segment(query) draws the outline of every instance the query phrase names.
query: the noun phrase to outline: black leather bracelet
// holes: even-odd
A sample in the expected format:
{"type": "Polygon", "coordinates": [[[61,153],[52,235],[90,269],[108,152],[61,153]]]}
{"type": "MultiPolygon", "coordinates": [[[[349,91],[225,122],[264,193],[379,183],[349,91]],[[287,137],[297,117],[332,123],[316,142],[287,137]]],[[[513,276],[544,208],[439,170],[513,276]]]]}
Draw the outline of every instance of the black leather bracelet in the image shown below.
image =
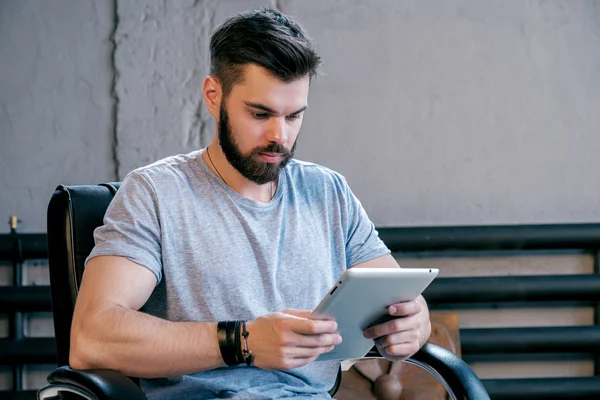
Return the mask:
{"type": "Polygon", "coordinates": [[[241,350],[241,334],[240,330],[242,321],[234,321],[235,324],[234,328],[235,336],[234,334],[235,340],[234,344],[236,363],[240,364],[244,362],[241,350]]]}
{"type": "Polygon", "coordinates": [[[237,360],[236,353],[237,352],[236,345],[236,331],[235,329],[236,325],[236,321],[228,321],[226,329],[227,329],[227,335],[228,339],[227,341],[228,351],[231,355],[233,363],[229,365],[237,365],[239,364],[237,360]]]}
{"type": "Polygon", "coordinates": [[[219,343],[220,352],[225,363],[230,366],[237,365],[240,363],[236,361],[237,357],[237,350],[235,347],[235,321],[222,321],[218,322],[217,329],[217,335],[219,343]]]}
{"type": "Polygon", "coordinates": [[[242,331],[243,348],[241,348],[241,360],[247,364],[248,366],[252,366],[254,361],[254,356],[252,352],[248,347],[248,344],[247,339],[249,335],[249,333],[247,330],[246,321],[242,321],[242,325],[243,333],[242,331]]]}

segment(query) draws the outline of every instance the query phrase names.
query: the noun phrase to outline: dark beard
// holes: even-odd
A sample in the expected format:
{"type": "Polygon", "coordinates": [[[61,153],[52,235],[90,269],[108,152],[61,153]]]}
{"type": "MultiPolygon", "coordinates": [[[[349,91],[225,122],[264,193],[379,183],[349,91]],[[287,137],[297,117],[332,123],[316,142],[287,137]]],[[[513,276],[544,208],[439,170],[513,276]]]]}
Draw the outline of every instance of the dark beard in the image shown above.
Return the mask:
{"type": "Polygon", "coordinates": [[[287,150],[283,145],[276,143],[272,143],[267,146],[254,148],[248,155],[243,155],[240,150],[232,135],[232,130],[229,123],[228,114],[224,107],[221,105],[218,127],[218,136],[221,148],[228,162],[243,176],[247,179],[257,184],[262,185],[274,181],[278,178],[280,170],[285,167],[292,158],[296,147],[296,141],[290,150],[287,150]],[[255,157],[260,153],[269,153],[267,152],[280,153],[284,157],[280,163],[270,163],[262,161],[255,157]]]}

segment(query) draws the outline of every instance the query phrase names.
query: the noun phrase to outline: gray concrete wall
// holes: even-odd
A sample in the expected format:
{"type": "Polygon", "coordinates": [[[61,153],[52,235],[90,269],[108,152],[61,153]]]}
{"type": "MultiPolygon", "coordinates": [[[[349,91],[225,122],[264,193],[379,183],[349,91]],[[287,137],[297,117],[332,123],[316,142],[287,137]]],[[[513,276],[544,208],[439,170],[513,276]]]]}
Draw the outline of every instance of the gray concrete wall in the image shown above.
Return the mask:
{"type": "MultiPolygon", "coordinates": [[[[280,1],[275,5],[299,19],[313,36],[324,59],[323,76],[313,85],[308,112],[299,143],[298,156],[343,172],[377,225],[472,224],[600,220],[600,181],[594,176],[600,165],[600,66],[600,7],[598,1],[497,1],[455,0],[447,2],[425,1],[280,1]]],[[[117,1],[116,46],[113,65],[110,37],[114,18],[110,4],[102,1],[74,5],[70,2],[47,3],[38,1],[2,2],[1,75],[0,118],[0,217],[15,213],[23,216],[24,229],[37,231],[45,229],[45,205],[55,183],[91,183],[123,176],[132,169],[171,154],[189,151],[208,144],[215,125],[201,104],[200,85],[208,70],[208,42],[211,31],[230,14],[265,3],[253,0],[156,2],[152,1],[117,1]],[[110,97],[114,77],[115,97],[110,97]]]]}
{"type": "MultiPolygon", "coordinates": [[[[131,169],[175,153],[192,151],[209,143],[215,125],[201,103],[201,83],[208,71],[208,43],[211,31],[229,15],[266,3],[298,18],[313,37],[324,60],[323,74],[313,86],[298,149],[298,157],[330,166],[345,175],[377,226],[600,221],[600,156],[600,2],[591,0],[554,1],[456,0],[447,1],[339,0],[220,1],[212,0],[157,2],[153,0],[77,1],[12,0],[0,2],[0,232],[8,232],[8,214],[20,215],[22,231],[44,232],[47,202],[56,184],[85,184],[123,178],[131,169]]],[[[575,270],[590,272],[590,261],[575,257],[568,260],[526,260],[512,258],[471,262],[437,261],[447,275],[558,273],[557,261],[575,270]]],[[[568,310],[564,313],[534,311],[493,314],[462,313],[462,326],[591,324],[590,310],[568,310]]],[[[522,376],[533,373],[586,375],[591,365],[567,363],[561,366],[476,367],[487,378],[510,372],[522,376]]],[[[30,335],[46,335],[51,331],[47,314],[27,317],[30,335]]],[[[47,370],[32,367],[27,375],[29,388],[40,385],[47,370]]],[[[9,266],[0,265],[0,285],[10,281],[9,266]]],[[[0,390],[7,385],[9,373],[0,367],[0,390]]],[[[34,265],[39,283],[45,283],[44,266],[34,265]]],[[[0,336],[6,335],[6,323],[0,319],[0,336]]],[[[422,260],[413,260],[407,265],[422,265],[422,260]]]]}
{"type": "Polygon", "coordinates": [[[112,69],[111,62],[112,45],[109,39],[113,26],[111,1],[80,2],[60,0],[50,2],[37,0],[13,1],[0,1],[0,232],[8,231],[7,223],[9,214],[17,214],[22,221],[22,231],[44,232],[46,225],[46,206],[55,187],[59,184],[86,184],[115,179],[116,175],[113,161],[113,100],[111,96],[112,69]]]}
{"type": "MultiPolygon", "coordinates": [[[[465,224],[583,221],[600,220],[600,180],[594,178],[600,165],[600,69],[600,8],[597,1],[520,2],[460,0],[448,1],[287,1],[276,3],[285,12],[297,17],[313,36],[324,59],[323,77],[313,86],[309,109],[299,144],[299,157],[327,165],[344,173],[377,225],[465,224]]],[[[174,152],[189,151],[207,143],[215,128],[200,102],[200,83],[207,73],[208,33],[232,12],[253,7],[258,1],[201,1],[195,6],[163,7],[149,0],[141,2],[120,2],[117,53],[119,108],[119,171],[121,176],[133,168],[174,152]]]]}
{"type": "Polygon", "coordinates": [[[354,2],[316,1],[280,1],[282,8],[299,17],[314,36],[325,59],[325,77],[315,85],[301,139],[299,155],[343,171],[377,225],[479,224],[600,220],[600,156],[600,1],[519,1],[437,0],[354,2]]]}
{"type": "Polygon", "coordinates": [[[209,41],[212,30],[229,16],[241,11],[255,8],[266,2],[252,0],[215,1],[211,0],[168,2],[161,3],[152,0],[132,1],[117,1],[119,22],[116,33],[117,47],[115,57],[115,64],[118,75],[116,89],[119,102],[117,131],[119,144],[118,148],[119,176],[123,177],[134,168],[173,154],[191,151],[207,145],[214,132],[214,122],[202,104],[201,93],[202,81],[209,72],[209,41]]]}

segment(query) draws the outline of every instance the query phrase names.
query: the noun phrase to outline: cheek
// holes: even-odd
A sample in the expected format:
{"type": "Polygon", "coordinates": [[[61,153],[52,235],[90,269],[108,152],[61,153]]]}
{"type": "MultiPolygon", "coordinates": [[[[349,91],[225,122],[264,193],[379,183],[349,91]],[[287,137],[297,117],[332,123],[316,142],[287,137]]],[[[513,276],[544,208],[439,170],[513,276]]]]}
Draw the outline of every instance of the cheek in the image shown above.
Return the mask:
{"type": "Polygon", "coordinates": [[[260,122],[252,118],[245,118],[235,125],[231,124],[233,135],[239,147],[245,152],[259,145],[260,139],[263,135],[263,127],[260,122]]]}
{"type": "Polygon", "coordinates": [[[299,121],[289,126],[288,134],[289,146],[293,145],[297,138],[301,127],[302,121],[299,121]]]}

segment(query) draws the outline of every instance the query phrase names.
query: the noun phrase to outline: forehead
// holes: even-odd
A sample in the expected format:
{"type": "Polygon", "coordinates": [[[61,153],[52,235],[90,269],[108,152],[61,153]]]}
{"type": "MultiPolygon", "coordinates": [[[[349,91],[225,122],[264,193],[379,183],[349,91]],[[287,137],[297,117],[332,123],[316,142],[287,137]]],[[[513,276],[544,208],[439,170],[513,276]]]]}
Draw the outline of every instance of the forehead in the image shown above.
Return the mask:
{"type": "Polygon", "coordinates": [[[282,112],[288,111],[291,109],[296,110],[306,105],[307,101],[310,83],[309,77],[307,76],[289,82],[285,82],[274,76],[267,70],[254,64],[250,64],[244,68],[243,72],[244,76],[243,80],[233,86],[229,97],[234,101],[258,103],[282,112]]]}

